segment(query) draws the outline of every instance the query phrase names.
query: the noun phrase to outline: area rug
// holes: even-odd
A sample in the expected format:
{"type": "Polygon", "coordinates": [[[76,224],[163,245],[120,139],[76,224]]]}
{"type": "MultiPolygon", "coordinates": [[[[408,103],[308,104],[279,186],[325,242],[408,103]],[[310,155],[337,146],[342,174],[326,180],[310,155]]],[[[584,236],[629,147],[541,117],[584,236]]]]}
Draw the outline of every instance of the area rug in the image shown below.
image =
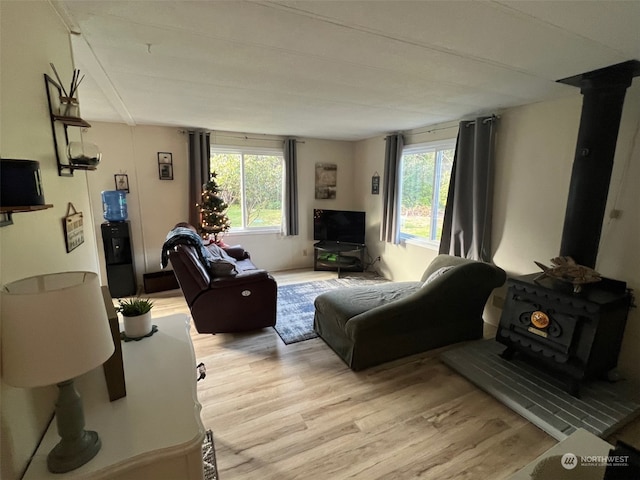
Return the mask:
{"type": "Polygon", "coordinates": [[[217,467],[213,438],[213,434],[211,430],[207,430],[202,447],[202,449],[204,472],[204,480],[218,480],[217,467]]]}
{"type": "Polygon", "coordinates": [[[277,322],[274,328],[285,344],[291,344],[315,338],[318,336],[313,329],[314,307],[314,300],[320,294],[334,289],[375,284],[388,281],[381,278],[368,279],[362,278],[340,278],[334,279],[278,286],[277,316],[277,322]]]}

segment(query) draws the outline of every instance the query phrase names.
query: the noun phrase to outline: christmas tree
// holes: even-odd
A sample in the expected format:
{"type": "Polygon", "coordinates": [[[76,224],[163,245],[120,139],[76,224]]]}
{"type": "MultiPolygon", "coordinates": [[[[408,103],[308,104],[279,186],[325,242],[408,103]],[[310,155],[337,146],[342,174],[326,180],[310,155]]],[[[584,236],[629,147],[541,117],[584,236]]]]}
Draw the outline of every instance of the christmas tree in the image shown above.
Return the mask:
{"type": "Polygon", "coordinates": [[[216,181],[216,173],[213,172],[208,182],[203,185],[202,197],[202,201],[199,205],[201,217],[200,230],[200,235],[204,238],[212,234],[214,242],[218,242],[224,232],[228,231],[231,226],[229,218],[225,213],[228,207],[227,203],[218,195],[220,189],[216,181]]]}

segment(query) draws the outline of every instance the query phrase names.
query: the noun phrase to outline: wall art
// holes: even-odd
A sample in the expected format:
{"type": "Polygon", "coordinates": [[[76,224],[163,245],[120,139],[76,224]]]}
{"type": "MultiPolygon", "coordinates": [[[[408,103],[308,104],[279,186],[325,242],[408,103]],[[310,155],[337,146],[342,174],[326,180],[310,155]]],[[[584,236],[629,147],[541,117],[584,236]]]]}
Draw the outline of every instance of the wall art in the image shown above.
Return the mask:
{"type": "Polygon", "coordinates": [[[168,152],[158,152],[159,180],[173,180],[173,174],[172,153],[168,152]]]}
{"type": "Polygon", "coordinates": [[[130,194],[128,176],[127,174],[116,174],[114,175],[116,190],[126,191],[125,192],[130,194]]]}
{"type": "Polygon", "coordinates": [[[68,205],[67,213],[63,220],[63,224],[65,236],[67,253],[69,253],[83,243],[84,243],[83,220],[83,216],[82,212],[78,212],[70,201],[68,205]]]}
{"type": "Polygon", "coordinates": [[[336,199],[337,183],[337,164],[316,163],[315,168],[315,199],[336,199]]]}
{"type": "Polygon", "coordinates": [[[380,192],[380,175],[376,171],[372,177],[371,184],[371,193],[374,195],[378,195],[380,192]]]}

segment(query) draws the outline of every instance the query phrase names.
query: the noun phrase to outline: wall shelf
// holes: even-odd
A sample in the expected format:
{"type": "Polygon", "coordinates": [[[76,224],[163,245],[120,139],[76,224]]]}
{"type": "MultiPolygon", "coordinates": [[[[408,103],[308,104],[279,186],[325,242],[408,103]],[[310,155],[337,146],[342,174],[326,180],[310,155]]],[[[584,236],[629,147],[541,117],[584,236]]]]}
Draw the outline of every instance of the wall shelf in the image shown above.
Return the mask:
{"type": "Polygon", "coordinates": [[[66,149],[69,144],[68,132],[67,131],[68,127],[90,128],[92,126],[80,117],[63,116],[56,113],[56,108],[53,103],[56,98],[59,99],[63,92],[61,86],[47,74],[44,74],[45,83],[54,145],[55,152],[58,168],[58,172],[59,176],[73,176],[74,170],[96,170],[96,165],[76,165],[69,163],[62,163],[61,158],[66,158],[66,149]],[[61,147],[63,148],[63,153],[59,152],[61,147]]]}
{"type": "Polygon", "coordinates": [[[70,126],[89,128],[92,126],[89,123],[81,118],[77,117],[70,117],[58,115],[52,113],[51,115],[55,121],[58,121],[65,125],[70,126]]]}
{"type": "Polygon", "coordinates": [[[52,204],[46,204],[44,205],[22,206],[0,206],[0,215],[2,215],[2,218],[0,218],[0,227],[1,227],[13,224],[12,215],[14,213],[20,213],[38,211],[54,207],[52,204]]]}

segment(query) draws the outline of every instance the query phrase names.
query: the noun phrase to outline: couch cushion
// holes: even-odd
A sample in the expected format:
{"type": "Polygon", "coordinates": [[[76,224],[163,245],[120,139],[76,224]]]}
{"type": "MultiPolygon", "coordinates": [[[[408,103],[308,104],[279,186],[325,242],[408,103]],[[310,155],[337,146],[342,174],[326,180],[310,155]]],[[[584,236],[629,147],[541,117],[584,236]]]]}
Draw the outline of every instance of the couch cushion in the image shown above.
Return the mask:
{"type": "Polygon", "coordinates": [[[245,272],[253,270],[257,270],[257,268],[248,257],[245,259],[236,261],[236,268],[238,271],[238,273],[245,272]]]}
{"type": "Polygon", "coordinates": [[[353,287],[329,291],[318,296],[314,303],[317,313],[325,319],[334,322],[343,329],[350,318],[375,308],[404,298],[414,293],[422,286],[422,282],[391,282],[363,287],[353,287]]]}
{"type": "Polygon", "coordinates": [[[209,272],[215,277],[228,276],[232,276],[238,273],[236,266],[236,260],[229,255],[221,248],[217,245],[211,244],[205,247],[208,253],[207,260],[209,264],[209,272]]]}

